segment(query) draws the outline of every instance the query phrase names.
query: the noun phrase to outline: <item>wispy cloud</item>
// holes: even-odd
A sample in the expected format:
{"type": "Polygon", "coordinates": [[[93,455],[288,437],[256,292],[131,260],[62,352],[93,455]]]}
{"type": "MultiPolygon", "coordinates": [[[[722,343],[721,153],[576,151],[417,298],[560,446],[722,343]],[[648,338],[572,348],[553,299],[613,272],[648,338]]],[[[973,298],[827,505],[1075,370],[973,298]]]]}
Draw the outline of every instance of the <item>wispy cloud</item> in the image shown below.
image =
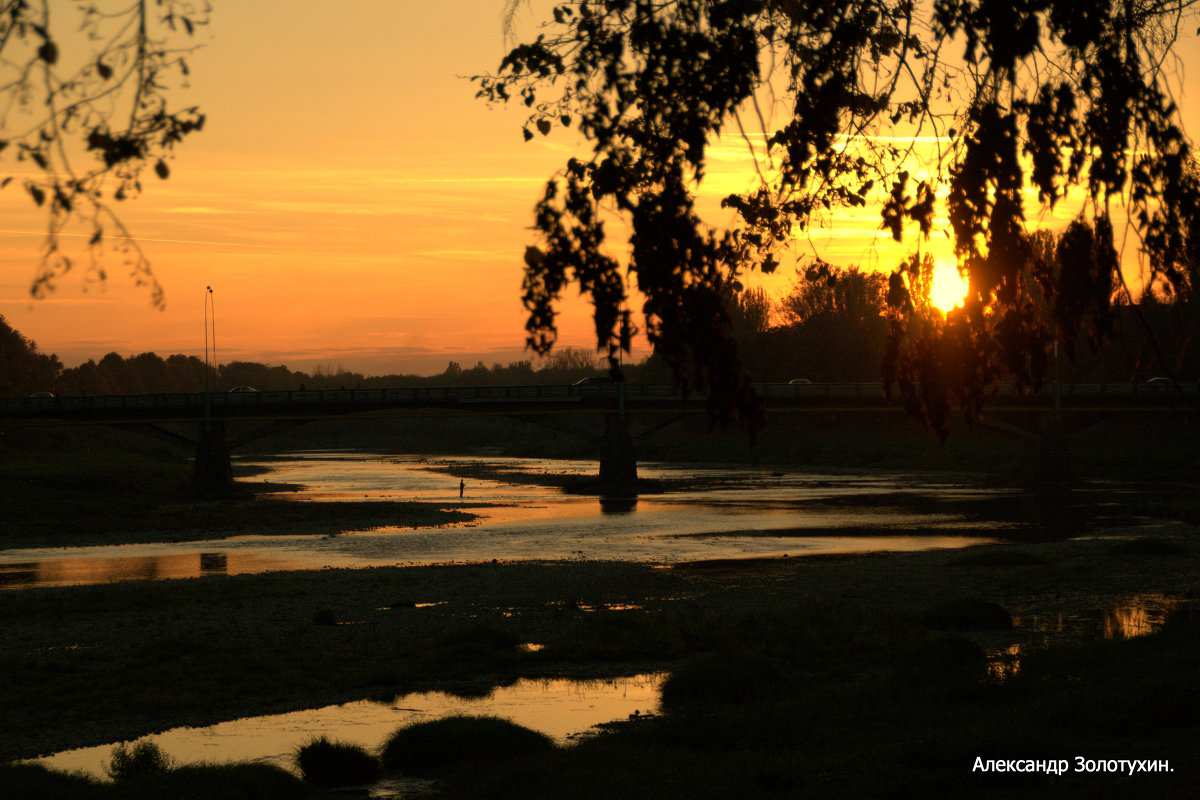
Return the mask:
{"type": "Polygon", "coordinates": [[[103,297],[96,296],[92,297],[77,297],[73,298],[59,297],[54,294],[50,294],[40,299],[35,299],[29,294],[15,297],[0,297],[0,304],[7,304],[18,305],[24,303],[36,304],[40,306],[72,306],[95,305],[111,302],[103,297]]]}
{"type": "Polygon", "coordinates": [[[402,176],[375,176],[373,181],[380,184],[408,185],[467,184],[506,184],[541,185],[545,183],[545,177],[533,176],[427,176],[422,177],[402,176]]]}
{"type": "Polygon", "coordinates": [[[435,249],[414,251],[413,255],[440,258],[449,258],[490,261],[497,259],[514,259],[514,252],[503,250],[446,249],[435,249]]]}
{"type": "Polygon", "coordinates": [[[164,213],[198,215],[226,215],[235,213],[234,209],[226,208],[219,208],[207,206],[187,206],[185,207],[164,208],[160,210],[164,213]]]}
{"type": "MultiPolygon", "coordinates": [[[[232,247],[248,247],[255,248],[267,247],[271,245],[255,244],[229,241],[168,238],[152,237],[136,235],[134,238],[139,242],[150,242],[184,244],[225,246],[232,247]]],[[[0,234],[36,237],[45,238],[46,232],[42,232],[11,230],[0,230],[0,234]]],[[[94,235],[90,232],[79,232],[61,231],[56,235],[60,238],[89,239],[94,235]]],[[[108,240],[115,240],[119,237],[107,236],[108,240]]]]}

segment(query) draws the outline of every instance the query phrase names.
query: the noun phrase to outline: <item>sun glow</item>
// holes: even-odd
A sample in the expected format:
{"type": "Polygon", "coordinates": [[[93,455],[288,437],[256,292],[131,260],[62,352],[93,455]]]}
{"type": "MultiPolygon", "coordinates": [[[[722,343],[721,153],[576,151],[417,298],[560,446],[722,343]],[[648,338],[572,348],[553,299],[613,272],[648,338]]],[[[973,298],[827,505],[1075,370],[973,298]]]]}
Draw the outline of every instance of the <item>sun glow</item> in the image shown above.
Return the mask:
{"type": "Polygon", "coordinates": [[[968,289],[968,284],[965,278],[961,276],[954,265],[945,263],[938,263],[933,270],[930,293],[931,304],[943,312],[948,312],[953,308],[962,304],[968,289]]]}

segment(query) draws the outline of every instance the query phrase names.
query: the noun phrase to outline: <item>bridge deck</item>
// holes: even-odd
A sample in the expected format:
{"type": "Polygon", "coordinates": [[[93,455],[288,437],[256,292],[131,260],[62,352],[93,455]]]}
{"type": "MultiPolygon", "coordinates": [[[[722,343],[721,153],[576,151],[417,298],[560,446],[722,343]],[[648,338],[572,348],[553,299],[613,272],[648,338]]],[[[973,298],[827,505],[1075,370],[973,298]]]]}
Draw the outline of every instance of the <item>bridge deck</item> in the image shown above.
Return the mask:
{"type": "MultiPolygon", "coordinates": [[[[700,393],[685,396],[673,385],[641,384],[590,384],[364,389],[328,389],[301,391],[251,391],[0,398],[0,419],[11,421],[30,420],[129,421],[202,419],[207,405],[211,417],[220,419],[334,416],[384,410],[450,410],[479,414],[578,412],[623,410],[641,412],[658,410],[703,409],[706,397],[700,393]]],[[[1197,384],[1077,383],[1060,386],[1063,408],[1121,408],[1196,407],[1200,396],[1197,384]]],[[[898,404],[885,398],[882,383],[819,383],[797,384],[764,383],[754,385],[769,408],[880,408],[898,404]]],[[[1052,384],[1035,394],[1023,394],[1010,385],[999,386],[992,407],[1048,408],[1054,404],[1052,384]]]]}

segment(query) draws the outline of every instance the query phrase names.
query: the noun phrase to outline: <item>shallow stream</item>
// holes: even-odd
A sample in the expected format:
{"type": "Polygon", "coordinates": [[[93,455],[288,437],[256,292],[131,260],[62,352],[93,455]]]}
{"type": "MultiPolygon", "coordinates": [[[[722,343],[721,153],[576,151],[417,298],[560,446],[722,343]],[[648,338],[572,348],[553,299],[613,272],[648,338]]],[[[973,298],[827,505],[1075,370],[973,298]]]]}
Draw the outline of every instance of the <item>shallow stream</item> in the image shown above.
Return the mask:
{"type": "MultiPolygon", "coordinates": [[[[532,559],[592,559],[668,563],[695,560],[965,547],[1015,536],[1055,534],[1056,519],[1043,515],[1046,507],[1062,509],[1059,497],[1046,503],[1016,490],[984,487],[944,476],[899,473],[843,474],[642,464],[640,476],[661,482],[665,490],[615,507],[593,496],[571,495],[538,483],[546,476],[584,476],[595,472],[593,462],[467,456],[445,459],[361,453],[307,452],[239,462],[258,481],[296,486],[286,496],[299,502],[419,500],[480,515],[470,523],[427,529],[389,528],[330,536],[305,535],[300,531],[209,541],[0,552],[0,586],[13,589],[130,580],[155,580],[285,570],[532,559]],[[462,486],[451,471],[473,475],[462,486]]],[[[544,732],[562,743],[598,724],[656,712],[661,675],[644,675],[599,682],[521,680],[484,698],[462,698],[440,693],[412,695],[387,703],[363,702],[228,722],[206,728],[179,728],[149,737],[177,762],[262,760],[292,769],[296,749],[321,734],[375,750],[395,729],[410,723],[457,713],[499,715],[544,732]]],[[[1158,627],[1172,598],[1138,598],[1084,627],[1103,623],[1103,635],[1129,637],[1158,627]]],[[[112,754],[113,743],[59,753],[41,760],[50,767],[102,774],[112,754]]],[[[1019,619],[1020,627],[1047,631],[1078,627],[1077,619],[1019,619]]],[[[1020,647],[992,655],[998,676],[1019,670],[1020,647]]],[[[384,783],[372,790],[377,797],[408,797],[418,786],[384,783]]]]}
{"type": "Polygon", "coordinates": [[[595,473],[594,462],[469,456],[435,460],[412,456],[316,451],[238,462],[257,476],[245,481],[292,484],[299,490],[280,494],[298,501],[423,501],[478,514],[478,519],[464,524],[422,529],[391,527],[332,536],[312,536],[295,529],[219,540],[0,551],[0,587],[13,589],[130,580],[152,580],[287,570],[491,561],[585,559],[669,563],[698,560],[963,547],[989,542],[1018,523],[1000,513],[1011,490],[981,488],[948,477],[898,473],[839,474],[646,464],[639,467],[641,477],[663,482],[666,491],[616,503],[532,483],[539,475],[580,476],[595,473]],[[498,477],[466,479],[461,498],[459,479],[445,470],[457,467],[498,477]]]}

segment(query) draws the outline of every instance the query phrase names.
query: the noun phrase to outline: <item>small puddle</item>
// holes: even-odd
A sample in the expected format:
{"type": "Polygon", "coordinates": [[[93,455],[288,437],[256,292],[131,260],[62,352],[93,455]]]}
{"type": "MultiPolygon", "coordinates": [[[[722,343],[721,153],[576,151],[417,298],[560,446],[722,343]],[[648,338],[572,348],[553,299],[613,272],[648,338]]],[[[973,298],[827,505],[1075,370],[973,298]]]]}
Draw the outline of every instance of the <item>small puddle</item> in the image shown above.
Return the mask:
{"type": "Polygon", "coordinates": [[[1161,594],[1146,594],[1130,598],[1121,604],[1105,610],[1102,616],[1103,636],[1107,639],[1128,639],[1149,634],[1158,630],[1164,625],[1168,617],[1178,606],[1178,602],[1175,598],[1161,594]]]}
{"type": "MultiPolygon", "coordinates": [[[[1179,601],[1174,597],[1160,593],[1148,593],[1128,597],[1098,613],[1069,615],[1034,615],[1015,618],[1016,626],[1059,640],[1079,641],[1098,637],[1107,640],[1130,639],[1154,633],[1163,627],[1171,613],[1179,607],[1179,601]]],[[[988,672],[992,679],[1002,681],[1013,677],[1019,673],[1023,645],[1013,644],[1004,649],[990,651],[988,655],[988,672]]]]}
{"type": "MultiPolygon", "coordinates": [[[[316,709],[241,719],[201,728],[180,727],[146,737],[177,763],[245,761],[269,762],[295,772],[294,755],[303,744],[321,735],[376,751],[396,729],[410,724],[458,714],[499,716],[547,734],[561,744],[585,734],[595,726],[640,715],[657,713],[662,673],[591,681],[523,679],[481,698],[465,698],[441,692],[409,694],[388,702],[360,701],[316,709]]],[[[36,760],[54,770],[81,770],[103,778],[116,742],[104,745],[65,751],[36,760]]]]}
{"type": "Polygon", "coordinates": [[[1178,607],[1179,602],[1175,597],[1159,593],[1145,593],[1124,598],[1117,603],[1097,612],[1074,614],[1029,615],[1015,619],[1017,626],[1059,639],[1075,640],[1099,637],[1106,639],[1127,639],[1149,634],[1162,627],[1170,613],[1178,607]]]}

